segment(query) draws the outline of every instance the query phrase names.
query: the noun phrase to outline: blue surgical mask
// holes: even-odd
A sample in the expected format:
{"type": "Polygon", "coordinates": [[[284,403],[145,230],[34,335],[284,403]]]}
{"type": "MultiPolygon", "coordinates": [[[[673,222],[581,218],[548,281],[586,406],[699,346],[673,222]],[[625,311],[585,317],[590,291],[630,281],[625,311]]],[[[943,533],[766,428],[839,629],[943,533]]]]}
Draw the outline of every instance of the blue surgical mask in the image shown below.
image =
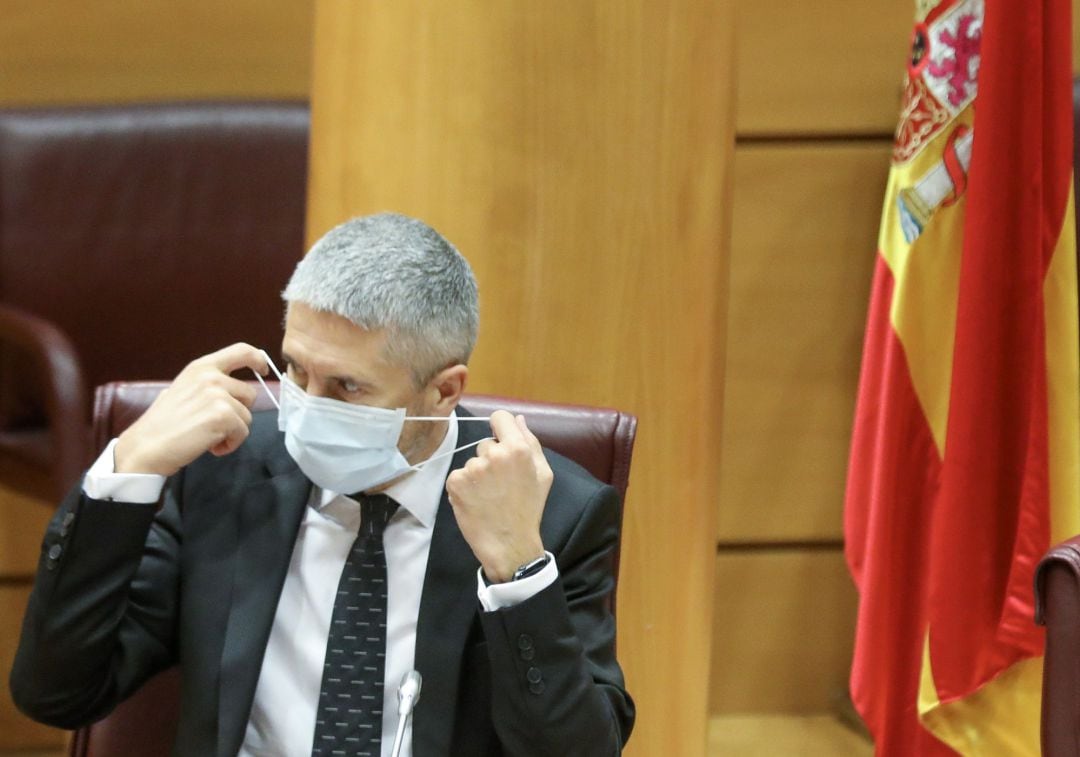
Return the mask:
{"type": "MultiPolygon", "coordinates": [[[[326,490],[347,494],[370,490],[411,471],[419,470],[433,460],[473,446],[475,442],[435,456],[412,466],[398,449],[404,422],[447,422],[447,417],[407,417],[405,408],[388,409],[350,403],[330,398],[310,396],[287,376],[283,376],[264,353],[269,365],[281,383],[281,402],[277,402],[260,376],[256,375],[279,411],[278,428],[284,432],[286,449],[305,475],[315,484],[326,490]]],[[[490,420],[485,418],[469,418],[465,420],[490,420]]]]}

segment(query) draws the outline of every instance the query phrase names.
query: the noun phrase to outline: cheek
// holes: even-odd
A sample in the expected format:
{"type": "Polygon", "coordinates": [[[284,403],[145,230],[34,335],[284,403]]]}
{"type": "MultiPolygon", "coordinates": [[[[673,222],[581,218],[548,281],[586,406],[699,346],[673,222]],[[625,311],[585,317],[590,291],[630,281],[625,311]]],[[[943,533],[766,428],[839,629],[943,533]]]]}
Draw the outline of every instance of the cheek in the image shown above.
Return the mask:
{"type": "Polygon", "coordinates": [[[417,440],[421,435],[423,431],[422,424],[408,421],[406,421],[399,438],[399,447],[405,450],[409,449],[417,440]]]}
{"type": "MultiPolygon", "coordinates": [[[[417,422],[405,421],[399,441],[399,449],[407,453],[413,450],[424,442],[433,424],[425,422],[417,422]]],[[[425,416],[429,414],[428,409],[423,402],[423,396],[413,397],[411,402],[399,404],[396,406],[406,406],[406,416],[425,416]]]]}

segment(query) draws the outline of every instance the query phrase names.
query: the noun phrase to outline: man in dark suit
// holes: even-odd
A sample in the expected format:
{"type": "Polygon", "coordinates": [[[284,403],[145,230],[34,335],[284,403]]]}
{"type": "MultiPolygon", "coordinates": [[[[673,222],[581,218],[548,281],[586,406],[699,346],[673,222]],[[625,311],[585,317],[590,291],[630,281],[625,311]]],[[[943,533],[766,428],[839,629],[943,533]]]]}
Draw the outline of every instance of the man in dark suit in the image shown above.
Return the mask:
{"type": "Polygon", "coordinates": [[[61,727],[75,727],[103,716],[157,671],[179,663],[183,684],[177,755],[389,754],[397,730],[396,688],[404,670],[423,674],[423,701],[405,732],[403,755],[598,755],[619,753],[630,733],[635,713],[614,654],[614,623],[606,603],[614,585],[612,562],[618,535],[617,495],[573,463],[540,447],[523,418],[498,411],[484,424],[458,409],[478,322],[476,284],[465,260],[435,231],[414,219],[386,214],[352,220],[326,234],[299,265],[283,295],[287,305],[280,412],[251,414],[255,393],[232,373],[244,368],[267,374],[265,354],[249,345],[235,344],[190,363],[137,422],[110,444],[50,523],[10,683],[16,702],[28,715],[61,727]]]}

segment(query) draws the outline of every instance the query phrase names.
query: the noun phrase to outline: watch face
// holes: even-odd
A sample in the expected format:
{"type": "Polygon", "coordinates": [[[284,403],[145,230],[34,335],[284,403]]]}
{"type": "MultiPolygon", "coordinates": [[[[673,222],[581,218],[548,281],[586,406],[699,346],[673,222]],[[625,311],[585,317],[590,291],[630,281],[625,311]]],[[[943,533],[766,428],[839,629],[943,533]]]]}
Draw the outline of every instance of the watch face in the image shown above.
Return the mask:
{"type": "Polygon", "coordinates": [[[534,560],[519,567],[514,573],[511,580],[517,580],[531,576],[541,571],[548,563],[551,558],[546,554],[534,560]]]}

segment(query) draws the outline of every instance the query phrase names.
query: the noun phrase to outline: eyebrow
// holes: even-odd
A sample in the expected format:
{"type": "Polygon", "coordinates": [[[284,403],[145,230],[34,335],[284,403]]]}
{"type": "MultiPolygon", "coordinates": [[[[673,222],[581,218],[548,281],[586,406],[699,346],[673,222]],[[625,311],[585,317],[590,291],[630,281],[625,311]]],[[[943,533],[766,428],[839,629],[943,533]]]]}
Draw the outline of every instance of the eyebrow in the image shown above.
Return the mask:
{"type": "Polygon", "coordinates": [[[282,362],[286,367],[291,366],[295,366],[297,365],[296,361],[292,358],[290,354],[282,350],[280,353],[280,357],[282,362]]]}
{"type": "MultiPolygon", "coordinates": [[[[369,381],[353,376],[342,374],[334,373],[327,376],[328,380],[340,383],[349,383],[354,384],[359,388],[366,390],[372,390],[376,387],[369,381]]],[[[286,367],[291,366],[304,370],[292,356],[283,350],[281,353],[282,361],[285,363],[286,367]]]]}

